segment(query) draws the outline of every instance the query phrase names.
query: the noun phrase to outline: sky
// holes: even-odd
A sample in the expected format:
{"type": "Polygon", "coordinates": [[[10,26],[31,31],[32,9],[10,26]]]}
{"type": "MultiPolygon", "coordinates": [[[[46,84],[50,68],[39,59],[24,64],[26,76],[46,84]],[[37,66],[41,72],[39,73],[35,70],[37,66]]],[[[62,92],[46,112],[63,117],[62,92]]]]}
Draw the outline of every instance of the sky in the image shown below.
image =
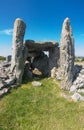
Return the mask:
{"type": "Polygon", "coordinates": [[[21,18],[25,22],[27,27],[26,30],[24,40],[29,39],[40,41],[52,40],[57,41],[59,42],[59,46],[60,44],[60,40],[62,28],[62,25],[65,18],[68,17],[70,18],[71,26],[72,26],[73,34],[75,41],[75,55],[78,56],[84,56],[84,0],[0,0],[0,55],[5,56],[9,55],[11,54],[12,46],[12,35],[14,22],[16,18],[21,18]]]}

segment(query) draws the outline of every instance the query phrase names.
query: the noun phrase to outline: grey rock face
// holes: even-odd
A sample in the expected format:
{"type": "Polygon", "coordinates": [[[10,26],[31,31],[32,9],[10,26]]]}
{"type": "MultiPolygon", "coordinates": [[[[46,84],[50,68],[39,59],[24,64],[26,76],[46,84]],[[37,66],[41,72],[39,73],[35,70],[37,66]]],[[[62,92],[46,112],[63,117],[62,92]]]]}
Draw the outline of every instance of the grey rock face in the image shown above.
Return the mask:
{"type": "Polygon", "coordinates": [[[41,51],[35,51],[31,52],[28,52],[28,57],[37,57],[41,55],[41,51]]]}
{"type": "Polygon", "coordinates": [[[70,89],[70,92],[76,92],[77,90],[77,86],[73,84],[70,89]]]}
{"type": "Polygon", "coordinates": [[[27,47],[28,47],[29,52],[32,51],[48,51],[50,47],[51,48],[59,46],[58,45],[58,43],[53,41],[40,42],[36,42],[33,40],[26,40],[25,44],[26,46],[27,47]]]}
{"type": "Polygon", "coordinates": [[[0,97],[3,97],[3,95],[7,94],[11,88],[13,84],[14,86],[16,84],[16,80],[14,75],[10,73],[10,66],[11,66],[10,62],[8,62],[4,61],[6,62],[1,62],[0,65],[0,97]]]}
{"type": "Polygon", "coordinates": [[[5,81],[5,84],[8,86],[10,86],[14,84],[15,82],[15,78],[13,77],[5,81]]]}
{"type": "Polygon", "coordinates": [[[22,79],[23,72],[24,68],[24,63],[23,48],[23,41],[26,27],[25,23],[20,19],[19,18],[15,20],[13,34],[13,42],[12,46],[13,44],[12,49],[12,55],[11,68],[11,72],[14,72],[17,80],[17,83],[21,83],[22,79]]]}
{"type": "Polygon", "coordinates": [[[70,89],[70,92],[78,92],[76,91],[80,92],[84,92],[84,68],[82,66],[82,70],[81,68],[80,72],[78,72],[77,76],[73,83],[73,84],[70,89]]]}
{"type": "Polygon", "coordinates": [[[61,88],[64,89],[69,90],[72,84],[73,79],[73,75],[74,61],[74,40],[72,34],[72,30],[70,26],[70,22],[69,18],[66,18],[64,21],[62,31],[60,43],[60,67],[62,78],[61,84],[61,88]]]}
{"type": "Polygon", "coordinates": [[[10,61],[9,63],[5,62],[1,62],[0,65],[0,81],[5,80],[9,78],[10,68],[10,61]]]}
{"type": "Polygon", "coordinates": [[[78,93],[76,92],[70,97],[75,101],[84,101],[84,96],[82,96],[78,93]]]}

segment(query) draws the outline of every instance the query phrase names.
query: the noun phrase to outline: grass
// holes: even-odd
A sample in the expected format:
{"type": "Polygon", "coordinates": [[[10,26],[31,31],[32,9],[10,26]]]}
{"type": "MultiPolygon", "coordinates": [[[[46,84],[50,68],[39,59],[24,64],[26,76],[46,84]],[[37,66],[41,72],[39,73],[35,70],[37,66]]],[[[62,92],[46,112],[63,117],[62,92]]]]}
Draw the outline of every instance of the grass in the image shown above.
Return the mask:
{"type": "Polygon", "coordinates": [[[7,95],[0,100],[0,130],[84,130],[84,103],[82,102],[74,102],[69,100],[63,99],[60,95],[62,92],[58,86],[59,85],[54,82],[53,83],[53,79],[48,79],[46,78],[39,81],[43,83],[44,84],[40,87],[33,87],[31,83],[31,81],[27,83],[22,84],[18,89],[12,89],[10,94],[7,95]]]}

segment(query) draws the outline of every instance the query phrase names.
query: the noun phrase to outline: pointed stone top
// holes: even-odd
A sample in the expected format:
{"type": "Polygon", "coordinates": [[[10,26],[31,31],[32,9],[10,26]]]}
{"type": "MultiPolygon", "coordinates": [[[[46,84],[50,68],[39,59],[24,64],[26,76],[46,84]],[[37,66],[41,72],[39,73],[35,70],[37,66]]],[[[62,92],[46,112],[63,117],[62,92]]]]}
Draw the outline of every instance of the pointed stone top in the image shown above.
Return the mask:
{"type": "Polygon", "coordinates": [[[23,28],[26,28],[26,24],[25,23],[22,19],[18,18],[16,18],[15,21],[14,25],[17,27],[18,25],[21,26],[21,25],[25,27],[23,28]]]}
{"type": "Polygon", "coordinates": [[[16,21],[24,21],[22,19],[18,18],[16,18],[16,21]]]}
{"type": "Polygon", "coordinates": [[[70,32],[70,19],[68,17],[64,20],[63,25],[62,33],[66,33],[70,32]]]}
{"type": "Polygon", "coordinates": [[[64,23],[70,22],[70,20],[67,16],[67,18],[65,18],[64,23]]]}

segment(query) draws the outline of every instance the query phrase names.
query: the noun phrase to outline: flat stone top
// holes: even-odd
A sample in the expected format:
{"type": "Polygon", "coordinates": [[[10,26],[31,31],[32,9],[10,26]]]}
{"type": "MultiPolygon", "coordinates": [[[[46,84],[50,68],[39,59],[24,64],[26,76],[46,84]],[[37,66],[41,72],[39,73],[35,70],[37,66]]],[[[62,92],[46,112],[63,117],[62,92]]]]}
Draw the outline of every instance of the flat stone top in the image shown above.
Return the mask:
{"type": "Polygon", "coordinates": [[[58,42],[54,41],[51,41],[39,42],[31,40],[27,40],[26,39],[25,44],[28,48],[29,51],[36,51],[34,50],[38,51],[42,50],[43,51],[49,50],[50,48],[57,47],[58,46],[58,42]]]}

